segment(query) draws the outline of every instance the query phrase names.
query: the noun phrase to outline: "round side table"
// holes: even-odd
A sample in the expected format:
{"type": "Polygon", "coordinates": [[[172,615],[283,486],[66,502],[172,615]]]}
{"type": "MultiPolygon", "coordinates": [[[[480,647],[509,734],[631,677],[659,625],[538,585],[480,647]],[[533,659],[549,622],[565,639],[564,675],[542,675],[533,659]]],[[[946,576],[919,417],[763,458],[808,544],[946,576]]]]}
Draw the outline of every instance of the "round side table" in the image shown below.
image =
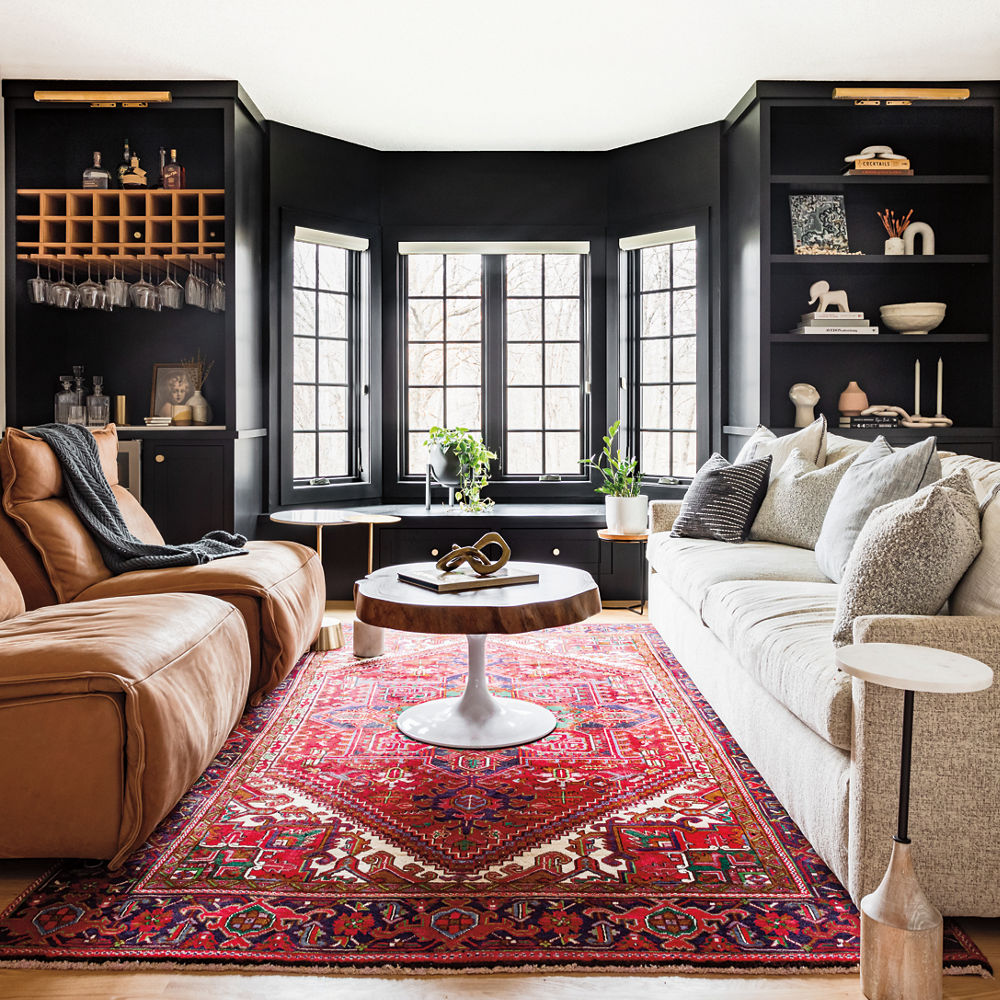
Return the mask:
{"type": "Polygon", "coordinates": [[[641,578],[640,603],[625,609],[641,615],[644,613],[647,600],[648,572],[646,565],[646,546],[649,536],[648,531],[637,534],[615,534],[605,529],[598,529],[597,534],[600,539],[614,543],[639,544],[641,578]]]}
{"type": "Polygon", "coordinates": [[[897,830],[889,865],[879,887],[861,900],[861,988],[868,1000],[939,1000],[942,996],[943,927],[942,914],[933,906],[919,885],[912,863],[908,824],[914,693],[971,693],[989,688],[993,682],[993,670],[984,663],[964,655],[928,647],[886,643],[864,643],[838,648],[835,662],[847,673],[861,680],[904,690],[897,830]]]}

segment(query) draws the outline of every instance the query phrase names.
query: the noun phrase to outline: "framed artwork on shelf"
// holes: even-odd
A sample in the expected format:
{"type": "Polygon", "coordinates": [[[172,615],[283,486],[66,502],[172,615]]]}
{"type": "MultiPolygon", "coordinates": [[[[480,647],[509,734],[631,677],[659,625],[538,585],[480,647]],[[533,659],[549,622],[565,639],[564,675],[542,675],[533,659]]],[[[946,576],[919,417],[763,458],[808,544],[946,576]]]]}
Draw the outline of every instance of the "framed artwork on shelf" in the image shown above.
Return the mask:
{"type": "Polygon", "coordinates": [[[176,425],[192,424],[191,398],[196,392],[194,365],[179,363],[155,363],[153,367],[153,375],[150,410],[150,417],[171,418],[171,422],[176,425]]]}
{"type": "Polygon", "coordinates": [[[844,196],[839,194],[791,194],[789,200],[794,254],[845,254],[849,252],[844,196]]]}

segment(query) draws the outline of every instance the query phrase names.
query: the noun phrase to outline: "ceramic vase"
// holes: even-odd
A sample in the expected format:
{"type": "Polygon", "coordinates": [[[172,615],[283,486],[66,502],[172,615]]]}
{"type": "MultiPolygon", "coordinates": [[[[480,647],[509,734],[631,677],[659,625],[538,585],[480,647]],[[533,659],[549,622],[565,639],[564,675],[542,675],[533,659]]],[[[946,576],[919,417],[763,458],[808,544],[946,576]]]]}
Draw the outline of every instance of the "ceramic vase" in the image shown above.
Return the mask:
{"type": "Polygon", "coordinates": [[[195,425],[207,425],[211,423],[212,415],[212,410],[200,390],[196,390],[188,400],[185,405],[190,408],[192,420],[190,421],[195,425]]]}
{"type": "Polygon", "coordinates": [[[884,248],[885,255],[904,255],[905,249],[904,239],[897,237],[891,237],[885,241],[884,248]]]}
{"type": "Polygon", "coordinates": [[[863,410],[869,406],[868,398],[857,382],[852,380],[841,394],[838,401],[838,410],[842,416],[860,416],[863,410]]]}
{"type": "Polygon", "coordinates": [[[648,505],[648,497],[642,495],[634,497],[621,497],[605,496],[605,502],[606,522],[607,530],[613,534],[622,535],[643,534],[647,529],[648,505]]]}

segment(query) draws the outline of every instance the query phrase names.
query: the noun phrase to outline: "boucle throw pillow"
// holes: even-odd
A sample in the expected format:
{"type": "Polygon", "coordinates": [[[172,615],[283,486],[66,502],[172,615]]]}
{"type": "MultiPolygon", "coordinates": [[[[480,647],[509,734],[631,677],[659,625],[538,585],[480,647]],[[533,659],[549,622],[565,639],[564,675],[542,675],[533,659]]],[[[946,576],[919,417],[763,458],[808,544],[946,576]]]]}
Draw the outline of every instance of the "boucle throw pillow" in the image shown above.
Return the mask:
{"type": "Polygon", "coordinates": [[[874,509],[887,503],[913,495],[918,489],[940,478],[940,462],[936,453],[936,438],[930,437],[907,448],[894,451],[883,436],[879,436],[856,458],[837,486],[823,522],[815,547],[817,563],[821,572],[835,582],[840,581],[855,542],[869,516],[874,509]]]}
{"type": "Polygon", "coordinates": [[[842,646],[853,642],[853,621],[861,615],[937,615],[980,550],[979,507],[971,481],[965,469],[955,474],[931,485],[913,495],[879,507],[869,517],[858,538],[844,571],[834,626],[834,645],[842,646]]]}
{"type": "Polygon", "coordinates": [[[950,610],[953,615],[1000,616],[1000,483],[984,499],[979,509],[982,549],[956,587],[951,598],[950,610]]]}
{"type": "Polygon", "coordinates": [[[751,528],[750,536],[752,540],[770,541],[810,549],[814,549],[826,513],[838,484],[857,456],[850,455],[835,464],[819,467],[795,448],[778,473],[771,478],[771,482],[758,514],[751,528]]]}
{"type": "Polygon", "coordinates": [[[771,461],[771,455],[745,464],[730,464],[720,453],[714,453],[697,472],[686,494],[670,534],[675,537],[703,538],[736,543],[745,541],[767,490],[771,461]]]}
{"type": "Polygon", "coordinates": [[[825,416],[820,416],[808,426],[790,434],[778,437],[770,430],[762,425],[758,426],[754,433],[742,447],[735,460],[735,464],[744,464],[771,455],[772,459],[771,474],[772,480],[794,449],[798,449],[817,466],[824,466],[826,453],[827,429],[825,416]]]}

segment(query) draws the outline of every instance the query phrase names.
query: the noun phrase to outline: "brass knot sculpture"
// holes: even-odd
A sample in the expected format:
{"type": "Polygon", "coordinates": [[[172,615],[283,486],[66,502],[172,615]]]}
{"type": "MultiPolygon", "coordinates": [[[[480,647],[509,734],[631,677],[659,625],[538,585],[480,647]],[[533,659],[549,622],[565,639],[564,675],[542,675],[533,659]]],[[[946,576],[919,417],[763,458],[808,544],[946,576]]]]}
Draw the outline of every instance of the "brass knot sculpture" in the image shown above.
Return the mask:
{"type": "Polygon", "coordinates": [[[490,532],[481,537],[474,545],[462,547],[453,545],[451,550],[436,562],[436,568],[448,572],[458,569],[466,561],[478,575],[485,576],[496,572],[508,562],[511,552],[509,546],[498,532],[490,532]],[[482,551],[490,545],[497,545],[501,550],[501,556],[492,562],[482,551]]]}

